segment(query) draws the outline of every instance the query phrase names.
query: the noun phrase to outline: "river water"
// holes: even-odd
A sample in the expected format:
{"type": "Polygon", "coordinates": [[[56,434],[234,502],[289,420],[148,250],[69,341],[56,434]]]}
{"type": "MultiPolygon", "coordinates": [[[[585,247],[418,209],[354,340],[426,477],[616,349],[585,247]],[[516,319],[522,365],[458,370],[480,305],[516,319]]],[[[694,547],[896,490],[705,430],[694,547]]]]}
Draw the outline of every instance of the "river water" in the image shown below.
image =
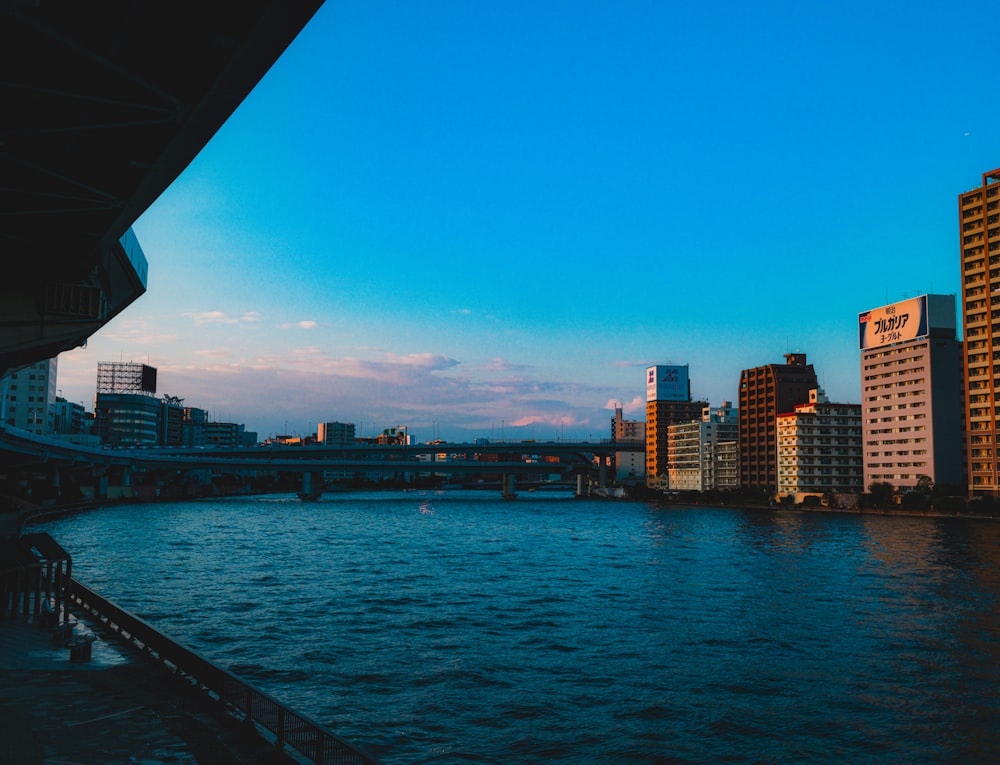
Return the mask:
{"type": "Polygon", "coordinates": [[[309,504],[284,496],[108,507],[40,525],[72,553],[76,578],[179,640],[388,763],[444,763],[989,762],[1000,758],[1000,523],[981,521],[652,505],[525,494],[513,502],[487,492],[334,493],[309,504]]]}

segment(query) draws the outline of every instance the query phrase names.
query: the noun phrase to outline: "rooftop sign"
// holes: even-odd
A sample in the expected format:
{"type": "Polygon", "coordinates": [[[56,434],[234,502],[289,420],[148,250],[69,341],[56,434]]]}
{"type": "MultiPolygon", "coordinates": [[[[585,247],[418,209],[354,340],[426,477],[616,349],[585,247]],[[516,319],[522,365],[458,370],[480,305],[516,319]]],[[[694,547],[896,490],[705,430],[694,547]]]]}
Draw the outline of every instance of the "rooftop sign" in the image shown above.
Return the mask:
{"type": "Polygon", "coordinates": [[[927,294],[860,313],[859,318],[859,349],[864,350],[926,337],[928,333],[928,315],[927,294]]]}

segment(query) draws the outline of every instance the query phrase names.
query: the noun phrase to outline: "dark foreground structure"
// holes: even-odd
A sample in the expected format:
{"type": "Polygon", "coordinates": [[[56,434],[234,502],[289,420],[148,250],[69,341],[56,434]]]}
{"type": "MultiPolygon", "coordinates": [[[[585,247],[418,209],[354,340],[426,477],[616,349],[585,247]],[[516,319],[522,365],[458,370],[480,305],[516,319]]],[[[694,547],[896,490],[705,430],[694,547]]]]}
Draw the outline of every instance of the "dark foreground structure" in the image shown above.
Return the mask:
{"type": "Polygon", "coordinates": [[[318,765],[375,765],[378,761],[325,728],[154,629],[146,623],[71,578],[72,558],[47,534],[26,534],[3,542],[0,599],[0,730],[11,762],[27,765],[46,762],[169,762],[267,764],[309,762],[318,765]]]}

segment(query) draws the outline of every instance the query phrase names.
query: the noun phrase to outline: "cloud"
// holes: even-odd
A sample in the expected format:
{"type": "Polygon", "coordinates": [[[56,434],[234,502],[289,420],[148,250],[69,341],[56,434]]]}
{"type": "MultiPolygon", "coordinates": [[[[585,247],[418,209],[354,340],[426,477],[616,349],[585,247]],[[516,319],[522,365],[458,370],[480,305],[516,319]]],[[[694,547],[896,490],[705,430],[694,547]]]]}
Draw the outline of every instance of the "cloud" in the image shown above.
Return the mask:
{"type": "Polygon", "coordinates": [[[604,409],[613,411],[620,406],[625,414],[645,413],[646,401],[645,397],[637,395],[628,402],[624,403],[617,399],[609,399],[604,406],[604,409]]]}
{"type": "Polygon", "coordinates": [[[193,320],[197,326],[202,326],[208,324],[225,324],[229,325],[254,323],[260,320],[261,316],[259,312],[253,311],[248,311],[243,313],[238,316],[233,316],[221,311],[204,311],[200,312],[192,311],[182,312],[182,316],[193,320]]]}
{"type": "Polygon", "coordinates": [[[151,346],[163,345],[168,343],[175,342],[179,336],[173,333],[155,332],[151,330],[150,322],[143,320],[124,320],[102,331],[100,339],[120,343],[126,343],[133,347],[141,347],[146,350],[151,346]]]}
{"type": "Polygon", "coordinates": [[[215,359],[216,358],[228,358],[233,356],[232,351],[227,348],[216,348],[214,349],[203,349],[195,351],[195,355],[205,358],[215,359]]]}
{"type": "Polygon", "coordinates": [[[313,329],[319,326],[318,322],[311,320],[305,320],[294,323],[286,322],[278,325],[278,328],[285,330],[293,328],[306,329],[306,330],[313,329]]]}
{"type": "Polygon", "coordinates": [[[508,360],[498,357],[493,357],[483,368],[486,370],[494,372],[516,372],[525,371],[528,369],[527,365],[513,363],[508,360]]]}

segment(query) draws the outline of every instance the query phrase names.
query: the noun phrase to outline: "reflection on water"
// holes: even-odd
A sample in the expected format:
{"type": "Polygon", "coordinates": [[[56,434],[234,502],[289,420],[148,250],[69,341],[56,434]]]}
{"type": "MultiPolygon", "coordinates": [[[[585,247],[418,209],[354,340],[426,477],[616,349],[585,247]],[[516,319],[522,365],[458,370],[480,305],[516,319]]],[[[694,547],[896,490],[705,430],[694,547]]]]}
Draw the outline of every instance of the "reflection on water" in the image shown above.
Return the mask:
{"type": "Polygon", "coordinates": [[[510,502],[479,492],[334,495],[315,504],[274,497],[102,509],[45,526],[74,556],[74,570],[81,580],[168,633],[377,754],[387,762],[708,762],[729,761],[983,762],[999,757],[1000,524],[973,521],[706,508],[660,508],[637,503],[526,497],[510,502]]]}

